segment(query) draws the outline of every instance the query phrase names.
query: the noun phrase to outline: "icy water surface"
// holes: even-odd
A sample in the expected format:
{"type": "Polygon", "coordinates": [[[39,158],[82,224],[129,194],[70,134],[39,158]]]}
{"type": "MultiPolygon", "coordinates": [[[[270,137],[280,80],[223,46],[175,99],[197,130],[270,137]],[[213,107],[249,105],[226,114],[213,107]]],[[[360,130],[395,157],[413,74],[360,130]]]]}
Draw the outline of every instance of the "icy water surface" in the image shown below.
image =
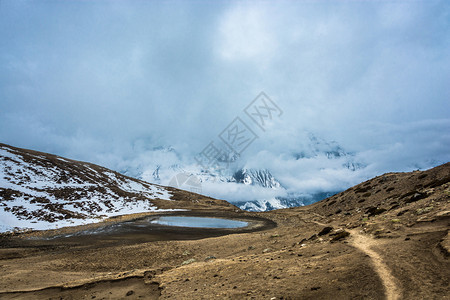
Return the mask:
{"type": "Polygon", "coordinates": [[[220,218],[198,217],[176,216],[163,216],[150,222],[157,224],[169,226],[183,227],[202,228],[240,228],[248,226],[247,222],[220,218]]]}

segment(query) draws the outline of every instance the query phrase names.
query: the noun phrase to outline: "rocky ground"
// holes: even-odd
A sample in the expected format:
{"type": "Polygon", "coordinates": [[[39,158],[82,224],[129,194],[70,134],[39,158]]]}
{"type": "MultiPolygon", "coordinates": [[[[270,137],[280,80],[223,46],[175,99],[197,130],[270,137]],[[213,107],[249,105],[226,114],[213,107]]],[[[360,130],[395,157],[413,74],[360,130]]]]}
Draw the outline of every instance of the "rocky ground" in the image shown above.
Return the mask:
{"type": "MultiPolygon", "coordinates": [[[[424,172],[386,174],[363,183],[339,194],[309,206],[261,213],[248,213],[219,201],[204,198],[197,204],[195,194],[187,193],[180,195],[178,201],[161,201],[157,205],[162,208],[174,208],[177,202],[186,209],[194,209],[191,213],[249,220],[259,225],[247,230],[234,230],[211,232],[197,230],[174,232],[168,239],[163,230],[147,234],[133,234],[118,238],[104,236],[93,238],[81,237],[71,240],[42,238],[82,230],[86,227],[2,236],[0,252],[0,299],[9,299],[250,299],[450,299],[449,229],[450,215],[450,163],[424,172]]],[[[111,219],[106,222],[121,222],[143,216],[135,215],[111,219]]]]}

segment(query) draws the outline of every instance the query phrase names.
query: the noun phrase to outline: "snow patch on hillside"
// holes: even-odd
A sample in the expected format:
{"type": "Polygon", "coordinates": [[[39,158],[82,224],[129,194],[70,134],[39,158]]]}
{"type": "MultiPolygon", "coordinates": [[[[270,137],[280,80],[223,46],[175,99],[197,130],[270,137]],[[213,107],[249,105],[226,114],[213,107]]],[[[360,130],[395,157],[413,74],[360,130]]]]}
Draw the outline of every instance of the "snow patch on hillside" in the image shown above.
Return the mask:
{"type": "Polygon", "coordinates": [[[151,201],[155,199],[171,200],[171,194],[165,188],[121,175],[101,167],[85,163],[76,162],[50,155],[37,155],[30,152],[11,148],[5,145],[0,145],[0,232],[26,228],[41,230],[86,224],[100,221],[108,217],[127,214],[160,211],[151,201]]]}

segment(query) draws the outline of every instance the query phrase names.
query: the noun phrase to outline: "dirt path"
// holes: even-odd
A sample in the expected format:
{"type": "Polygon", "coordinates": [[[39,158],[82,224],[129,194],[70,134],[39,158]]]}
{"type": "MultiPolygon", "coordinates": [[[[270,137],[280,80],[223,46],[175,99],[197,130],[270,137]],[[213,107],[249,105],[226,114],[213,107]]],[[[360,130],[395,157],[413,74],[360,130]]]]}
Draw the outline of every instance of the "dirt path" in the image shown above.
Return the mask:
{"type": "Polygon", "coordinates": [[[386,299],[391,300],[401,299],[401,291],[396,283],[396,278],[392,275],[390,270],[386,264],[384,263],[382,257],[378,253],[371,249],[372,246],[379,244],[379,242],[365,235],[360,234],[357,230],[350,230],[352,238],[350,241],[351,245],[360,250],[369,256],[373,264],[374,268],[376,272],[379,276],[383,284],[385,291],[386,299]]]}
{"type": "MultiPolygon", "coordinates": [[[[392,275],[390,270],[381,257],[378,253],[371,249],[372,246],[379,244],[379,242],[365,235],[361,234],[355,229],[351,230],[348,230],[351,234],[352,237],[350,241],[351,245],[364,253],[369,256],[372,262],[375,271],[380,278],[383,284],[385,290],[386,300],[396,300],[401,298],[401,291],[396,283],[396,278],[392,275]]],[[[319,225],[323,226],[327,226],[329,225],[313,220],[312,222],[319,225]]],[[[316,214],[313,215],[322,217],[323,216],[316,214]]]]}

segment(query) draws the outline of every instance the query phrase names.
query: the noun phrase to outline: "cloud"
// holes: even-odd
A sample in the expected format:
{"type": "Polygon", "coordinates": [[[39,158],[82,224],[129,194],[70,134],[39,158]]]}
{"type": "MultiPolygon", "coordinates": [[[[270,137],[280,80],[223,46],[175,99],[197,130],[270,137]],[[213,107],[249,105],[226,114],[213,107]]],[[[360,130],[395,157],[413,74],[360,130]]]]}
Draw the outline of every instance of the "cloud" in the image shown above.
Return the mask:
{"type": "Polygon", "coordinates": [[[163,159],[168,166],[178,160],[186,165],[194,164],[192,157],[214,139],[237,116],[252,124],[242,110],[263,90],[285,111],[266,132],[255,130],[259,137],[243,154],[240,164],[270,169],[291,190],[307,191],[344,187],[370,176],[393,170],[408,170],[418,167],[429,167],[449,160],[450,109],[448,84],[450,59],[450,6],[447,1],[407,2],[308,1],[248,2],[235,1],[207,3],[195,1],[145,2],[61,2],[1,1],[0,9],[0,142],[40,150],[98,163],[119,170],[150,172],[163,159]],[[321,158],[299,162],[286,157],[306,144],[304,132],[313,132],[329,141],[335,140],[367,165],[366,171],[351,173],[339,170],[337,165],[321,158]],[[173,146],[180,156],[154,154],[153,147],[173,146]]]}
{"type": "Polygon", "coordinates": [[[269,21],[271,17],[270,10],[266,5],[260,5],[256,6],[251,3],[240,2],[227,10],[221,18],[219,24],[215,47],[219,57],[226,61],[237,62],[245,62],[252,61],[256,63],[263,63],[267,60],[271,59],[277,47],[276,33],[271,30],[269,21]]]}

